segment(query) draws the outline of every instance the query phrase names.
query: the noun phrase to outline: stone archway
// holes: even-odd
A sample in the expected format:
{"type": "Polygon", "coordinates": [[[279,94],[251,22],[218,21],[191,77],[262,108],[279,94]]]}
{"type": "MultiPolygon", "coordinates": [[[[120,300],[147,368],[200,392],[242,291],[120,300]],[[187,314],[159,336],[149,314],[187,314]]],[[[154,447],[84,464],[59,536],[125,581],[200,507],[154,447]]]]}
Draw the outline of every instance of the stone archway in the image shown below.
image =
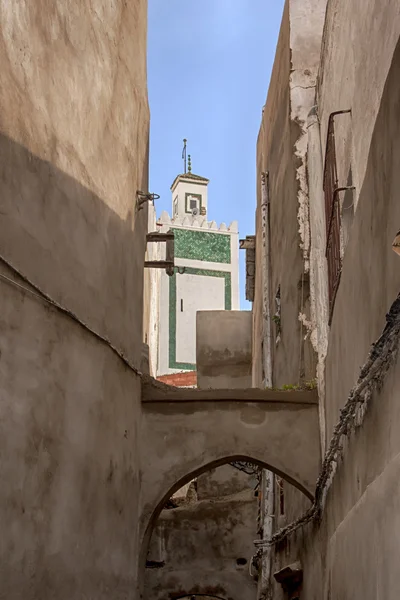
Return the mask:
{"type": "Polygon", "coordinates": [[[144,569],[147,551],[153,525],[167,499],[183,485],[206,470],[236,460],[250,460],[278,474],[301,490],[311,499],[320,467],[320,452],[317,397],[315,392],[285,392],[253,389],[243,390],[202,390],[173,388],[149,380],[144,384],[142,404],[143,412],[141,428],[141,505],[140,528],[141,555],[140,568],[144,569]]]}

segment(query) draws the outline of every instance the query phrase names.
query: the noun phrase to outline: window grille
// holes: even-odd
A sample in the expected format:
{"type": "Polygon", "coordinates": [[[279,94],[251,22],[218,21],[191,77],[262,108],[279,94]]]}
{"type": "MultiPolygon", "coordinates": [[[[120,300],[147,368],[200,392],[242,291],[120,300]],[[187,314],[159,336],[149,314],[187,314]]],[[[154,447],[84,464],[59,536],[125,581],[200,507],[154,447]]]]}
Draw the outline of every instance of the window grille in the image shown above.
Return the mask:
{"type": "Polygon", "coordinates": [[[349,113],[351,110],[335,111],[329,116],[325,158],[324,177],[324,187],[326,222],[326,233],[327,237],[326,250],[326,255],[328,266],[329,313],[329,324],[331,323],[335,299],[340,280],[342,267],[342,261],[340,241],[341,218],[340,211],[339,192],[348,189],[355,189],[351,186],[343,187],[338,187],[338,181],[336,155],[334,117],[339,114],[349,113]]]}

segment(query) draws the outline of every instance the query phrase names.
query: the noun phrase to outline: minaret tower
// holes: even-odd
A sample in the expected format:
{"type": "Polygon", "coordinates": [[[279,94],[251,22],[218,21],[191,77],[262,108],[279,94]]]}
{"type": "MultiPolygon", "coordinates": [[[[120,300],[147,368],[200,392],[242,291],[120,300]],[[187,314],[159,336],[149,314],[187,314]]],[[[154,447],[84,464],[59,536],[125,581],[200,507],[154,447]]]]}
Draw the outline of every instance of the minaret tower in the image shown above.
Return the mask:
{"type": "Polygon", "coordinates": [[[176,177],[171,187],[172,197],[172,218],[179,217],[184,218],[187,216],[200,217],[207,217],[208,200],[207,187],[210,180],[192,173],[191,158],[189,154],[188,159],[188,167],[187,172],[176,177]]]}
{"type": "Polygon", "coordinates": [[[159,344],[157,376],[171,375],[180,371],[196,371],[196,312],[202,310],[239,310],[238,256],[238,233],[237,222],[233,222],[228,228],[223,222],[218,228],[217,222],[208,220],[208,179],[193,173],[191,156],[186,157],[186,141],[185,139],[182,157],[184,164],[184,173],[177,175],[171,186],[172,198],[172,218],[164,211],[157,223],[160,232],[173,230],[175,234],[175,274],[169,277],[165,272],[161,272],[159,316],[159,344]]]}

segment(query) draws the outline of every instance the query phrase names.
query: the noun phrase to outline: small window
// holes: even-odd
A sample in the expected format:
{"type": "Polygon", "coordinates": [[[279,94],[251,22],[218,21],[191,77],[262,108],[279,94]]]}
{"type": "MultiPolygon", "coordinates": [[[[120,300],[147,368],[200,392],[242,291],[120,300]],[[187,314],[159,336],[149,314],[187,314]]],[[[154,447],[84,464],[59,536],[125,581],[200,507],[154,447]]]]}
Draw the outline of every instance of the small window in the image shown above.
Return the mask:
{"type": "MultiPolygon", "coordinates": [[[[349,165],[349,171],[347,175],[347,186],[339,182],[338,168],[336,156],[336,142],[338,138],[335,128],[335,116],[351,113],[350,109],[333,112],[329,115],[323,181],[323,188],[325,200],[326,240],[326,254],[328,270],[329,316],[328,324],[331,324],[335,300],[341,276],[343,255],[344,249],[347,243],[354,212],[353,201],[353,193],[354,187],[352,183],[351,165],[349,165]],[[343,201],[342,192],[347,194],[343,201]]],[[[340,180],[344,177],[345,173],[341,173],[340,180]]],[[[340,159],[343,160],[342,151],[340,159]]]]}
{"type": "Polygon", "coordinates": [[[189,214],[191,214],[193,210],[197,209],[200,213],[202,206],[202,196],[199,194],[186,193],[185,198],[185,212],[189,214]]]}
{"type": "Polygon", "coordinates": [[[173,205],[173,215],[175,218],[178,214],[178,198],[177,196],[174,200],[173,205]]]}

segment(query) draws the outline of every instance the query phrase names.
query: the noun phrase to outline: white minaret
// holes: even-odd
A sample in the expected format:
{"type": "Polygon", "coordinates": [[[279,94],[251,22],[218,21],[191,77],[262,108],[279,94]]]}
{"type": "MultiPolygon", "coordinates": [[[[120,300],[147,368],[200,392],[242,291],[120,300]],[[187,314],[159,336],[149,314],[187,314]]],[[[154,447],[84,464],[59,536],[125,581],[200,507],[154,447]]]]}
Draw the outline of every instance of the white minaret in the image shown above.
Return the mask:
{"type": "Polygon", "coordinates": [[[172,199],[172,218],[164,211],[157,223],[159,231],[165,232],[171,229],[175,232],[175,273],[170,278],[165,272],[161,272],[159,318],[159,334],[157,376],[167,375],[183,371],[196,371],[196,312],[202,310],[239,310],[239,247],[237,222],[233,222],[228,228],[223,222],[218,228],[217,222],[208,220],[208,186],[209,180],[191,172],[191,162],[189,156],[187,172],[177,176],[171,185],[172,199]]]}
{"type": "Polygon", "coordinates": [[[174,181],[171,187],[172,197],[172,218],[180,217],[193,216],[206,217],[208,206],[208,192],[207,188],[209,180],[203,177],[196,175],[191,172],[191,159],[189,154],[188,168],[188,172],[177,176],[174,181]]]}

